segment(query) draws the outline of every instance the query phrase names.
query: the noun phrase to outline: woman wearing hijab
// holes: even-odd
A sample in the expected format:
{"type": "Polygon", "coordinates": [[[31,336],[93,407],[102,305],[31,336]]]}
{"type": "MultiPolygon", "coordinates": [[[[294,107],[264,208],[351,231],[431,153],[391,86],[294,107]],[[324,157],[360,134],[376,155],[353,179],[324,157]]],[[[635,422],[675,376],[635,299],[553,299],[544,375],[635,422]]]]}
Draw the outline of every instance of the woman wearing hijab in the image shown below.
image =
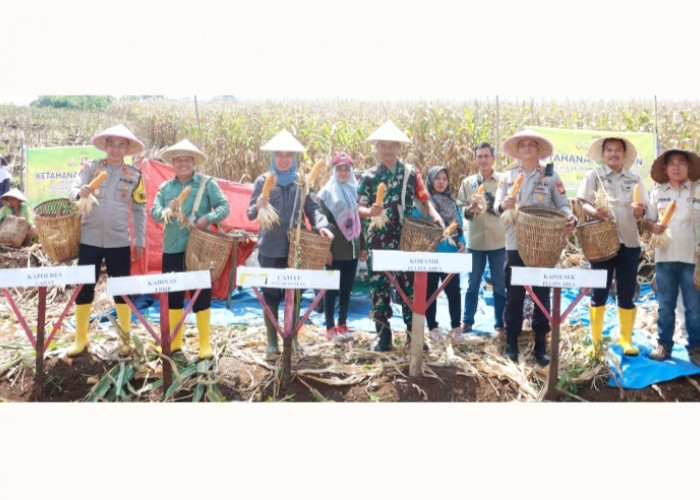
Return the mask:
{"type": "MultiPolygon", "coordinates": [[[[457,226],[454,232],[438,244],[436,251],[446,253],[464,252],[465,246],[465,240],[462,227],[463,220],[455,200],[452,196],[447,167],[441,166],[434,166],[429,170],[426,185],[431,201],[437,212],[443,220],[446,226],[456,222],[457,226]]],[[[459,274],[455,274],[443,290],[447,296],[451,323],[451,333],[455,335],[460,334],[461,306],[460,279],[459,274]]],[[[426,310],[425,316],[431,337],[435,340],[446,333],[438,324],[436,320],[436,301],[433,301],[426,310]]],[[[427,297],[431,297],[438,288],[441,281],[445,280],[448,275],[444,273],[432,272],[427,275],[427,297]]],[[[414,215],[420,215],[419,209],[414,208],[414,215]]]]}
{"type": "Polygon", "coordinates": [[[32,239],[37,236],[37,232],[30,209],[27,204],[27,199],[19,189],[13,188],[0,196],[0,223],[6,219],[13,217],[26,220],[31,225],[27,231],[23,245],[25,246],[30,244],[32,239]]]}
{"type": "MultiPolygon", "coordinates": [[[[246,216],[251,220],[256,220],[260,210],[268,206],[274,207],[280,220],[269,228],[261,228],[258,234],[258,262],[262,268],[287,268],[287,258],[290,247],[287,230],[296,226],[299,213],[299,205],[302,194],[297,183],[298,177],[297,170],[298,166],[297,153],[307,151],[287,130],[283,130],[261,148],[262,151],[271,151],[272,155],[268,173],[260,175],[254,182],[253,191],[246,216]],[[276,176],[276,184],[267,197],[261,196],[264,184],[270,172],[276,176]]],[[[333,234],[318,202],[307,195],[303,201],[303,212],[319,234],[332,240],[333,234]]],[[[274,317],[278,316],[279,305],[284,295],[284,289],[262,287],[262,294],[274,317]]],[[[279,355],[277,331],[271,320],[264,314],[268,342],[266,353],[268,359],[279,355]]],[[[299,304],[295,303],[294,311],[295,320],[299,314],[299,304]]]]}
{"type": "Polygon", "coordinates": [[[326,338],[337,342],[353,340],[353,336],[346,325],[351,291],[354,283],[359,259],[365,262],[367,254],[357,207],[357,181],[355,177],[353,159],[347,153],[340,153],[333,160],[333,169],[331,177],[319,192],[321,207],[333,228],[334,237],[331,246],[327,269],[340,271],[340,291],[328,290],[324,296],[326,327],[326,338]],[[335,300],[339,295],[338,322],[336,327],[334,320],[335,300]]]}

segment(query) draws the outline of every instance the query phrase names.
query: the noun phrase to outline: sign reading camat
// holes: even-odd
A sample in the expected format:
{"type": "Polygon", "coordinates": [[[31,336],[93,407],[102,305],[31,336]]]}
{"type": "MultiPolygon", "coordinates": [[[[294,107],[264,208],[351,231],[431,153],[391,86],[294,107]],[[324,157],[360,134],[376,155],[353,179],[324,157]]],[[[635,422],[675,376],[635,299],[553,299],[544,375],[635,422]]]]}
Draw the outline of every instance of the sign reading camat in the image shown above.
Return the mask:
{"type": "Polygon", "coordinates": [[[520,285],[537,286],[559,288],[605,288],[606,284],[607,272],[603,270],[567,269],[534,268],[528,267],[512,267],[512,272],[511,283],[514,285],[520,285]]]}
{"type": "Polygon", "coordinates": [[[90,265],[84,265],[80,266],[70,266],[31,268],[24,268],[4,269],[0,270],[0,288],[19,287],[44,287],[62,285],[90,284],[95,283],[94,266],[90,265]]]}
{"type": "Polygon", "coordinates": [[[340,274],[339,271],[265,268],[239,266],[236,273],[237,286],[303,289],[311,288],[329,290],[335,290],[339,289],[340,274]]]}
{"type": "Polygon", "coordinates": [[[209,270],[195,271],[122,277],[107,278],[107,294],[112,295],[147,294],[172,292],[190,290],[211,288],[211,276],[209,270]]]}
{"type": "Polygon", "coordinates": [[[437,272],[449,274],[466,272],[470,272],[472,267],[472,258],[471,254],[449,253],[413,252],[405,252],[397,250],[372,250],[372,267],[374,271],[396,271],[419,272],[437,272]]]}

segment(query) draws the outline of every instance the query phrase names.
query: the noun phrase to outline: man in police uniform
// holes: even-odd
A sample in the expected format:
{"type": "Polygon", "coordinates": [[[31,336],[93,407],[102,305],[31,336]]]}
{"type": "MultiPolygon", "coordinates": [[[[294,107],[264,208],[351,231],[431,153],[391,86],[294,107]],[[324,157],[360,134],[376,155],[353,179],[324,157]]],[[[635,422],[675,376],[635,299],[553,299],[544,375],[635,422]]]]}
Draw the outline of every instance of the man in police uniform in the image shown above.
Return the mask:
{"type": "MultiPolygon", "coordinates": [[[[69,194],[70,199],[88,198],[92,195],[97,200],[90,213],[83,214],[78,265],[94,265],[96,282],[104,258],[108,277],[130,276],[131,272],[131,262],[142,259],[145,245],[146,199],[143,178],[139,170],[123,162],[126,155],[137,155],[144,150],[144,145],[121,123],[96,135],[90,140],[96,148],[107,153],[107,157],[92,162],[81,170],[72,184],[69,194]],[[88,183],[102,172],[107,172],[107,177],[97,188],[91,189],[88,183]],[[133,221],[133,256],[131,250],[131,240],[129,232],[129,211],[133,221]]],[[[76,299],[76,331],[74,344],[68,350],[69,357],[83,353],[88,342],[87,336],[91,307],[94,297],[94,285],[85,284],[76,299]]],[[[131,321],[131,311],[122,297],[114,297],[119,327],[128,334],[131,321]]],[[[124,344],[120,335],[120,350],[128,353],[128,345],[124,344]]]]}

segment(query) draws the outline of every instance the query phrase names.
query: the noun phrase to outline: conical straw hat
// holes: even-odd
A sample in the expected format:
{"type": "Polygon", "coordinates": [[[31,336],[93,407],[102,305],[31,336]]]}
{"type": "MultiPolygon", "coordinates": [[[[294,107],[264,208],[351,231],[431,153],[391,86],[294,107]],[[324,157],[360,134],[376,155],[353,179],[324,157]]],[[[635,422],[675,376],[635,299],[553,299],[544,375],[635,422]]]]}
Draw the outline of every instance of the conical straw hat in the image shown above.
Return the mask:
{"type": "Polygon", "coordinates": [[[98,149],[106,152],[106,146],[107,138],[112,137],[117,137],[127,139],[129,142],[127,153],[129,155],[135,155],[141,153],[145,148],[144,144],[130,131],[123,125],[120,124],[109,128],[98,134],[92,137],[91,141],[94,146],[98,149]]]}
{"type": "Polygon", "coordinates": [[[195,146],[188,140],[185,139],[166,149],[162,154],[163,159],[168,163],[172,164],[174,158],[182,156],[189,156],[194,157],[194,165],[196,166],[200,165],[206,161],[206,156],[195,146]]]}
{"type": "Polygon", "coordinates": [[[378,141],[396,142],[408,144],[411,142],[407,135],[402,131],[390,120],[388,120],[371,134],[366,140],[368,142],[380,142],[378,141]]]}
{"type": "Polygon", "coordinates": [[[290,133],[285,128],[260,148],[261,151],[284,152],[305,152],[306,148],[290,133]]]}
{"type": "Polygon", "coordinates": [[[587,154],[588,158],[598,163],[602,163],[603,142],[608,139],[613,139],[623,141],[626,147],[626,153],[623,165],[623,170],[628,170],[634,163],[637,157],[637,149],[629,139],[621,137],[602,137],[595,140],[591,145],[587,154]]]}

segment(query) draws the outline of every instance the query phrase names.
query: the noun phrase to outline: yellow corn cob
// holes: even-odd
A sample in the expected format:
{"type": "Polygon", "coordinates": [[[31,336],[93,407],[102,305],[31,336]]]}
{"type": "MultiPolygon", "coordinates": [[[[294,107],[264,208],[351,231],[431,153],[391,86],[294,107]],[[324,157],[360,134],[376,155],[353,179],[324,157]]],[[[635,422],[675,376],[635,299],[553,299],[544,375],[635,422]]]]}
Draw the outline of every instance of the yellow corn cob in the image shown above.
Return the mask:
{"type": "Polygon", "coordinates": [[[184,201],[189,195],[191,191],[191,187],[190,186],[186,186],[183,190],[178,197],[178,203],[181,205],[184,201]]]}
{"type": "Polygon", "coordinates": [[[443,235],[444,237],[448,237],[456,230],[458,226],[458,222],[452,222],[444,231],[443,235]]]}
{"type": "Polygon", "coordinates": [[[271,190],[276,182],[276,178],[275,173],[269,172],[265,180],[262,191],[261,196],[263,198],[268,199],[271,190]]]}
{"type": "Polygon", "coordinates": [[[634,185],[633,198],[633,203],[636,204],[640,202],[641,200],[641,190],[639,184],[634,185]]]}
{"type": "Polygon", "coordinates": [[[676,203],[673,199],[665,211],[662,219],[661,222],[662,225],[667,226],[670,221],[671,218],[674,213],[676,208],[676,203]]]}
{"type": "Polygon", "coordinates": [[[387,187],[384,183],[380,183],[378,186],[376,196],[375,203],[378,204],[383,204],[383,202],[387,187]]]}
{"type": "Polygon", "coordinates": [[[482,196],[484,195],[485,189],[483,184],[480,184],[477,190],[477,195],[482,196]]]}
{"type": "Polygon", "coordinates": [[[308,179],[308,183],[313,185],[314,182],[318,176],[319,173],[324,163],[323,160],[318,160],[311,170],[308,179]]]}
{"type": "Polygon", "coordinates": [[[524,178],[523,174],[520,174],[516,179],[509,193],[509,196],[515,197],[517,194],[524,180],[524,178]]]}
{"type": "Polygon", "coordinates": [[[93,190],[97,188],[106,178],[107,176],[107,172],[105,171],[101,171],[89,184],[90,189],[93,190]]]}

